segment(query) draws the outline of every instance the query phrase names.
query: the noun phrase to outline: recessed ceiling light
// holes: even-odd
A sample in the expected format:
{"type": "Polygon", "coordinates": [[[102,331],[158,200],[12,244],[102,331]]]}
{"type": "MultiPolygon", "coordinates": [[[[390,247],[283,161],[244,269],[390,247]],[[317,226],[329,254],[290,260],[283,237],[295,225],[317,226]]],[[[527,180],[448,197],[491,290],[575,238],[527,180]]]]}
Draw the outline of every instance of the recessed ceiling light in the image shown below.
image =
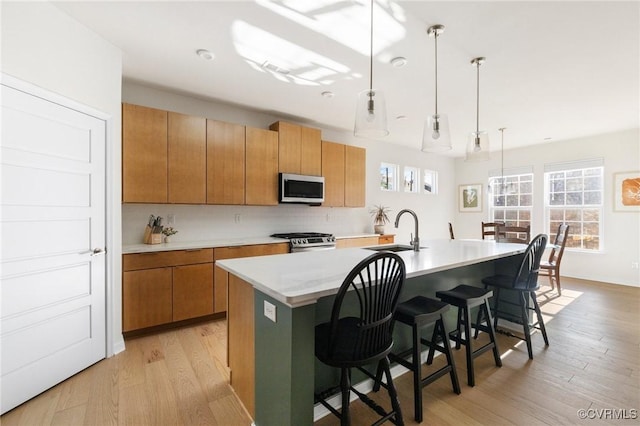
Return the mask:
{"type": "Polygon", "coordinates": [[[334,97],[334,93],[330,91],[323,91],[321,94],[322,96],[326,98],[330,98],[334,97]]]}
{"type": "Polygon", "coordinates": [[[196,51],[197,55],[206,60],[210,60],[214,59],[215,55],[211,52],[209,50],[203,49],[199,49],[196,51]]]}
{"type": "Polygon", "coordinates": [[[405,115],[398,115],[397,117],[396,115],[396,120],[406,120],[408,117],[405,115]]]}
{"type": "Polygon", "coordinates": [[[550,141],[553,139],[550,137],[546,137],[545,136],[544,141],[550,141]]]}
{"type": "Polygon", "coordinates": [[[390,63],[395,67],[398,68],[402,67],[406,65],[408,61],[407,60],[405,57],[396,57],[392,59],[391,59],[390,63]]]}

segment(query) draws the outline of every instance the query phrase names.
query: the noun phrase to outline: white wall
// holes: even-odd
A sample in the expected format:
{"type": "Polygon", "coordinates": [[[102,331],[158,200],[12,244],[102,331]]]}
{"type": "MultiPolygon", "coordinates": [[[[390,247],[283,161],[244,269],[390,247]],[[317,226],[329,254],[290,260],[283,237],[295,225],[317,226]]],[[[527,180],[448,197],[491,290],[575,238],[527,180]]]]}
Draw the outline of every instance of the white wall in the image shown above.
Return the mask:
{"type": "MultiPolygon", "coordinates": [[[[335,208],[300,206],[258,207],[254,206],[164,205],[123,205],[123,244],[136,244],[141,242],[143,229],[150,213],[165,217],[173,213],[176,217],[176,227],[180,232],[173,237],[174,241],[200,240],[214,238],[267,236],[273,233],[299,231],[328,232],[340,236],[373,233],[372,220],[367,210],[375,204],[384,204],[392,209],[392,221],[397,212],[404,208],[414,209],[420,218],[420,234],[422,239],[448,236],[447,223],[453,215],[453,159],[421,153],[417,141],[415,149],[393,145],[387,142],[366,140],[354,137],[351,132],[322,128],[323,139],[367,148],[367,187],[365,208],[335,208]],[[432,169],[440,172],[442,195],[431,195],[388,193],[379,190],[378,169],[381,161],[432,169]],[[235,214],[240,214],[240,224],[235,221],[235,214]]],[[[165,91],[131,82],[123,82],[123,102],[158,108],[262,128],[266,128],[281,117],[256,112],[230,105],[202,100],[165,91]]],[[[387,226],[387,233],[397,233],[397,241],[408,242],[413,229],[413,221],[403,216],[399,229],[394,229],[392,224],[387,226]]]]}
{"type": "Polygon", "coordinates": [[[120,105],[122,60],[120,50],[76,22],[50,3],[44,2],[0,2],[1,5],[1,65],[2,72],[94,108],[110,116],[108,132],[108,221],[108,295],[112,299],[110,315],[112,320],[108,326],[108,335],[107,349],[109,354],[125,349],[121,331],[121,216],[119,206],[121,198],[121,109],[120,105]]]}
{"type": "MultiPolygon", "coordinates": [[[[605,191],[602,223],[603,237],[602,244],[604,249],[599,253],[590,253],[566,250],[562,261],[561,274],[572,277],[640,287],[640,273],[638,269],[631,269],[631,263],[640,261],[640,212],[613,212],[613,174],[619,172],[640,171],[640,128],[616,133],[582,138],[511,150],[505,150],[504,159],[505,168],[527,166],[534,166],[534,207],[532,219],[532,236],[544,231],[544,165],[550,163],[598,158],[604,158],[604,187],[605,191]],[[578,159],[575,152],[581,153],[578,159]]],[[[489,170],[500,169],[500,152],[495,152],[489,162],[481,163],[467,163],[460,159],[456,159],[456,184],[483,183],[485,191],[483,199],[483,211],[479,213],[457,213],[455,222],[456,236],[462,238],[480,238],[480,222],[488,219],[487,197],[486,191],[489,170]]],[[[508,145],[508,137],[506,133],[504,143],[508,145]]]]}

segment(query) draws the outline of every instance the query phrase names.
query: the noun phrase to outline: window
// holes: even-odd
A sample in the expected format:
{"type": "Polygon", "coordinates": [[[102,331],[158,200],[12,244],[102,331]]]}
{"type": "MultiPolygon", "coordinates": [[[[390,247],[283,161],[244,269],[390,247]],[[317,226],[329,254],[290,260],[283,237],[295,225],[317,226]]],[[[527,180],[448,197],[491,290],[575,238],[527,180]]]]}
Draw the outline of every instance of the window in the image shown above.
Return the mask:
{"type": "Polygon", "coordinates": [[[398,165],[389,163],[382,162],[380,166],[380,189],[384,191],[398,191],[398,165]]]}
{"type": "Polygon", "coordinates": [[[532,207],[533,199],[533,173],[524,173],[490,177],[489,180],[489,217],[490,221],[504,222],[508,226],[527,226],[531,224],[532,207]]]}
{"type": "Polygon", "coordinates": [[[568,248],[597,251],[601,250],[602,229],[601,224],[603,201],[603,174],[602,160],[552,165],[545,166],[545,213],[546,233],[554,237],[561,222],[570,225],[566,246],[568,248]]]}
{"type": "Polygon", "coordinates": [[[415,193],[419,193],[420,191],[419,181],[420,173],[419,169],[415,167],[405,166],[404,169],[404,177],[403,184],[405,192],[415,193]]]}
{"type": "Polygon", "coordinates": [[[425,169],[423,176],[423,185],[422,192],[426,194],[438,194],[438,174],[436,171],[425,169]]]}

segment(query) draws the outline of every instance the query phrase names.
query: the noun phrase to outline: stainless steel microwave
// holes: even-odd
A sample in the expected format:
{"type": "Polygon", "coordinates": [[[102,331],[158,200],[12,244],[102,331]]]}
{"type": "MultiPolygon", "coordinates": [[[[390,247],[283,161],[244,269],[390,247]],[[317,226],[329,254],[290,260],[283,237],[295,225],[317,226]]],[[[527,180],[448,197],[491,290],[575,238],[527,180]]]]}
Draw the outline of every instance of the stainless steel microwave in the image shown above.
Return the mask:
{"type": "Polygon", "coordinates": [[[283,173],[279,173],[279,203],[300,203],[305,204],[318,205],[324,202],[324,196],[325,192],[324,183],[324,177],[320,176],[313,176],[293,174],[283,173]]]}

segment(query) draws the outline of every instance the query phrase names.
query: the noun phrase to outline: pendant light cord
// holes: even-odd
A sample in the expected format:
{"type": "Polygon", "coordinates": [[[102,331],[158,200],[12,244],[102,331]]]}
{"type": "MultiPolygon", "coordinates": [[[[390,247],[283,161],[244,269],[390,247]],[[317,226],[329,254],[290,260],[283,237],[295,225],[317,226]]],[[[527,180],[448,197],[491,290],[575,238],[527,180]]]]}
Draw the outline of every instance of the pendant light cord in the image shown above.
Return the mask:
{"type": "Polygon", "coordinates": [[[437,117],[438,113],[438,83],[437,85],[438,77],[438,60],[437,47],[438,33],[437,29],[434,33],[435,45],[435,114],[437,117]]]}
{"type": "Polygon", "coordinates": [[[477,68],[477,107],[476,128],[476,138],[480,137],[479,136],[479,86],[480,88],[479,81],[479,71],[480,63],[479,60],[476,64],[477,68]]]}
{"type": "MultiPolygon", "coordinates": [[[[375,1],[371,0],[370,23],[370,93],[371,91],[372,93],[373,71],[373,12],[374,2],[375,1]]],[[[370,94],[371,97],[371,93],[370,94]]]]}

